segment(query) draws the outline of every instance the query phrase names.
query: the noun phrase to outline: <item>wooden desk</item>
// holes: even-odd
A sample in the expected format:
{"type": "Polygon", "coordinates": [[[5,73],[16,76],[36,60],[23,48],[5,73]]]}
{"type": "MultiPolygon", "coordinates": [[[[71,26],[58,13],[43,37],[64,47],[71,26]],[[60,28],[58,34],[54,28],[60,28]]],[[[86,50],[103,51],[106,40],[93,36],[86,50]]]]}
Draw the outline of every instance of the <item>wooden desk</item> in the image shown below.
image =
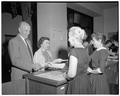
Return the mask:
{"type": "Polygon", "coordinates": [[[29,94],[65,94],[67,83],[66,85],[66,81],[64,77],[62,77],[63,72],[59,70],[60,71],[55,71],[41,72],[37,72],[33,74],[28,74],[24,75],[24,77],[26,81],[26,93],[29,94]]]}

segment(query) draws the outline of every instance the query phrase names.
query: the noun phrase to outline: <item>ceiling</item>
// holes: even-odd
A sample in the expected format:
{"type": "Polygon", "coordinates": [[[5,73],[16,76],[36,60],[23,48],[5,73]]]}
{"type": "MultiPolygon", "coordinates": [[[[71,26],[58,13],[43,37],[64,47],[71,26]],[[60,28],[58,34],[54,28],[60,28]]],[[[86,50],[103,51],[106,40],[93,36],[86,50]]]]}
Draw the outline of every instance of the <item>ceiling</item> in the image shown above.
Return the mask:
{"type": "Polygon", "coordinates": [[[106,3],[102,2],[103,3],[99,2],[101,3],[93,3],[99,6],[100,8],[104,9],[113,8],[117,6],[118,6],[118,5],[117,1],[116,3],[109,2],[111,3],[104,2],[106,3]]]}

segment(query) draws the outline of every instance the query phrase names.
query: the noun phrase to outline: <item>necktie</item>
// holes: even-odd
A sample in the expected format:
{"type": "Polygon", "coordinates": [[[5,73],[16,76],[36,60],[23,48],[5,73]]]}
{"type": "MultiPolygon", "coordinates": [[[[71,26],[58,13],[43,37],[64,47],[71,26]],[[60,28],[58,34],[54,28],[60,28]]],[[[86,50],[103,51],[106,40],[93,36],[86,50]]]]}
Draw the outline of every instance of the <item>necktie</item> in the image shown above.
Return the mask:
{"type": "Polygon", "coordinates": [[[32,53],[30,49],[30,47],[28,43],[27,39],[25,39],[27,46],[29,52],[32,59],[32,53]]]}

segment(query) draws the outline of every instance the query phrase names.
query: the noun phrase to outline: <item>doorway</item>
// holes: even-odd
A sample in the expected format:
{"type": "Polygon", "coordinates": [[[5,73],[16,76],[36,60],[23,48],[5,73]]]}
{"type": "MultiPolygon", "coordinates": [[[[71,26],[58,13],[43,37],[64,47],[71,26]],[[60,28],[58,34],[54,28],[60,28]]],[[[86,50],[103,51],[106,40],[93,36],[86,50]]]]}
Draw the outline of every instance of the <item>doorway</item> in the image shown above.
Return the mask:
{"type": "Polygon", "coordinates": [[[93,17],[87,15],[79,12],[70,8],[67,8],[67,18],[68,28],[67,26],[68,29],[73,26],[78,26],[84,29],[85,30],[88,37],[87,36],[87,41],[90,41],[91,37],[91,35],[93,32],[93,17]]]}

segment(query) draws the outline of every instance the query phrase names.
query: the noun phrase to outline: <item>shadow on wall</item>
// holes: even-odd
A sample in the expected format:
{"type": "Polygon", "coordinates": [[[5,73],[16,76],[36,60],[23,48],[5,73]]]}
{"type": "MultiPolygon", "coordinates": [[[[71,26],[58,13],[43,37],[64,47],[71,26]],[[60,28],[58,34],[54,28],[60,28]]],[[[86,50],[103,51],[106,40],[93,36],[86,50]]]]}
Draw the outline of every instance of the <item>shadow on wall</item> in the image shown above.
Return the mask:
{"type": "Polygon", "coordinates": [[[11,71],[11,64],[12,64],[9,56],[8,47],[8,42],[10,42],[6,40],[2,45],[2,83],[9,82],[11,79],[11,75],[10,77],[11,71]]]}
{"type": "MultiPolygon", "coordinates": [[[[70,58],[68,56],[69,50],[65,48],[60,48],[58,51],[57,57],[63,59],[65,59],[63,60],[70,58]]],[[[68,64],[70,63],[66,62],[66,68],[70,65],[68,64]]]]}
{"type": "Polygon", "coordinates": [[[64,48],[60,48],[58,51],[57,57],[60,58],[64,59],[68,59],[68,50],[64,48]]]}

